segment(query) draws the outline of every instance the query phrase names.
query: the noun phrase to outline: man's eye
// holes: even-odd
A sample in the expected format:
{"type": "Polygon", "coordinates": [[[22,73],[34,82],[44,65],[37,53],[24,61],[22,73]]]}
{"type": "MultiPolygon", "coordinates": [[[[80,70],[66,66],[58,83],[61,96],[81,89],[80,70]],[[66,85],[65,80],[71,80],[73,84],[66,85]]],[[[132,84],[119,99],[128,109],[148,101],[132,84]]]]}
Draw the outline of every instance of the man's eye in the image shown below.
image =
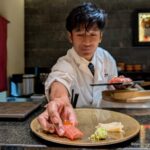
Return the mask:
{"type": "Polygon", "coordinates": [[[85,34],[77,34],[77,36],[83,36],[85,34]]]}
{"type": "Polygon", "coordinates": [[[97,36],[97,34],[93,33],[94,34],[89,34],[92,36],[97,36]]]}

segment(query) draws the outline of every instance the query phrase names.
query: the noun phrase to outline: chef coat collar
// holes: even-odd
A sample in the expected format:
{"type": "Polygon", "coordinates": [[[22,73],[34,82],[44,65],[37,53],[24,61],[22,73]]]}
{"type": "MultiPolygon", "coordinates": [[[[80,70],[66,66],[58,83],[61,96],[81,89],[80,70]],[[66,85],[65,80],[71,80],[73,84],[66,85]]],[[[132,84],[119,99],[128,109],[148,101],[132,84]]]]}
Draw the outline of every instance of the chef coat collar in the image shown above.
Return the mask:
{"type": "Polygon", "coordinates": [[[85,63],[87,67],[90,62],[95,66],[96,62],[96,57],[95,53],[97,52],[95,52],[93,57],[91,61],[89,61],[82,57],[78,55],[74,48],[73,49],[72,47],[71,52],[74,57],[76,64],[80,65],[79,66],[83,64],[85,65],[85,63]]]}
{"type": "MultiPolygon", "coordinates": [[[[101,81],[102,81],[104,77],[103,72],[104,72],[103,69],[104,71],[103,57],[102,55],[98,55],[98,56],[102,58],[99,59],[101,63],[97,62],[97,53],[98,53],[97,50],[96,50],[92,59],[91,62],[94,66],[95,67],[95,71],[94,82],[101,81]]],[[[71,54],[75,57],[73,57],[76,63],[79,67],[79,68],[88,74],[93,78],[93,76],[90,71],[88,67],[88,64],[91,63],[82,57],[80,57],[74,49],[73,47],[71,50],[71,54]]]]}
{"type": "Polygon", "coordinates": [[[88,66],[90,62],[95,66],[96,66],[96,50],[93,57],[91,61],[88,61],[84,58],[78,55],[74,48],[73,47],[70,51],[72,56],[73,56],[73,58],[78,66],[79,66],[79,70],[80,69],[88,74],[93,78],[93,75],[92,75],[90,70],[89,70],[88,66]]]}

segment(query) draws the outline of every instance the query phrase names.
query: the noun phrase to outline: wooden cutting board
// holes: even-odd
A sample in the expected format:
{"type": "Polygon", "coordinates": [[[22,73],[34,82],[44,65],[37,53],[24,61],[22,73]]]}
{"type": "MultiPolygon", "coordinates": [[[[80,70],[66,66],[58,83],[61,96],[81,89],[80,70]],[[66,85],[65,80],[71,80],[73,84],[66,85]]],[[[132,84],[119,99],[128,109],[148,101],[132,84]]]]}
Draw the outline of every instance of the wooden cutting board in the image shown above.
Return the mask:
{"type": "Polygon", "coordinates": [[[31,113],[39,107],[42,103],[43,102],[0,102],[0,119],[24,119],[31,113]]]}
{"type": "Polygon", "coordinates": [[[139,102],[137,103],[142,102],[146,102],[150,101],[150,90],[114,90],[110,91],[103,91],[102,94],[103,99],[105,100],[117,102],[123,102],[132,103],[136,102],[134,103],[139,102]]]}

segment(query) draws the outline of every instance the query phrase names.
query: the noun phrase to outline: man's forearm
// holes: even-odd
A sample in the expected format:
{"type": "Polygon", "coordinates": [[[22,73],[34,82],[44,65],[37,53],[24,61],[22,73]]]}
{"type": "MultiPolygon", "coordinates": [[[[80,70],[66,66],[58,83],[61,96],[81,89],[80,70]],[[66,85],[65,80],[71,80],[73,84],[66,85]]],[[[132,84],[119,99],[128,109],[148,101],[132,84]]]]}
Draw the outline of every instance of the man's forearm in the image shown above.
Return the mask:
{"type": "Polygon", "coordinates": [[[62,83],[56,81],[52,83],[50,91],[50,99],[52,100],[56,98],[67,97],[69,97],[69,93],[67,89],[62,83]]]}

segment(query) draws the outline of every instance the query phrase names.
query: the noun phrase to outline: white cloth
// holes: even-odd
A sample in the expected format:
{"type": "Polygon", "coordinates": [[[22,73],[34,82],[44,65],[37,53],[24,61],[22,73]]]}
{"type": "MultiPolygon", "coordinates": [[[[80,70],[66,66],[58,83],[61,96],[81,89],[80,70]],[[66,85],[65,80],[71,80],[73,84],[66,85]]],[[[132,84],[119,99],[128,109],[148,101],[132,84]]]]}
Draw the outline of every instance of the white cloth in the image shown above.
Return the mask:
{"type": "Polygon", "coordinates": [[[48,100],[49,100],[49,94],[51,83],[56,80],[60,82],[65,85],[65,86],[68,90],[71,96],[71,90],[74,89],[74,93],[78,93],[79,94],[78,101],[76,107],[99,107],[102,97],[102,91],[107,89],[107,86],[97,86],[93,87],[89,85],[95,83],[101,83],[108,82],[112,77],[117,76],[117,70],[116,63],[112,56],[105,50],[99,47],[96,50],[91,62],[92,62],[95,68],[95,73],[94,78],[88,67],[89,62],[83,58],[78,55],[74,49],[74,48],[68,50],[67,54],[64,56],[58,59],[57,63],[52,67],[52,70],[47,79],[45,83],[45,93],[48,100]]]}

